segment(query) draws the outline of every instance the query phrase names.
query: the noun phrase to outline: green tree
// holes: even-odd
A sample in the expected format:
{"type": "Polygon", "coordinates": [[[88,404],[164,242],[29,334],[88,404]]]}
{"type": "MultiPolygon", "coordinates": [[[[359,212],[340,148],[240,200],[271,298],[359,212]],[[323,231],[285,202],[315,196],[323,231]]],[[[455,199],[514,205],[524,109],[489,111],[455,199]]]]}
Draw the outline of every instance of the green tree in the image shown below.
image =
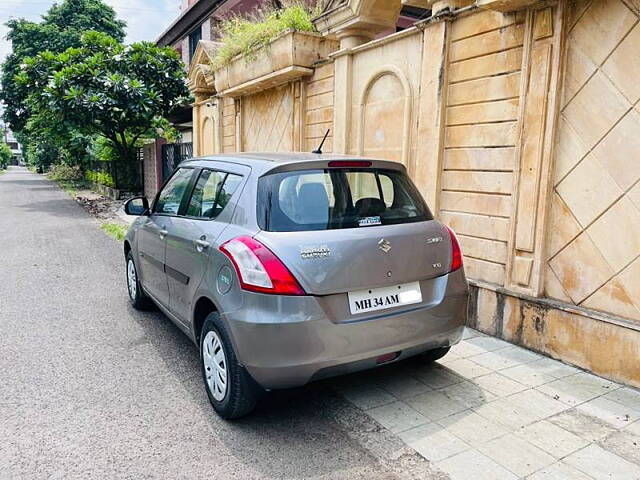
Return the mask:
{"type": "MultiPolygon", "coordinates": [[[[11,150],[7,144],[3,142],[0,142],[0,170],[4,170],[9,164],[12,158],[12,154],[11,150]]],[[[1,134],[1,129],[0,132],[1,134]]]]}
{"type": "Polygon", "coordinates": [[[126,24],[116,18],[115,11],[101,0],[65,0],[59,5],[54,4],[44,16],[42,22],[37,23],[21,19],[11,20],[6,24],[9,30],[7,38],[12,44],[12,52],[1,66],[0,89],[0,99],[5,105],[4,118],[15,133],[20,134],[25,127],[30,116],[26,98],[31,92],[23,85],[16,83],[15,78],[26,58],[33,57],[44,51],[58,53],[80,45],[82,35],[87,31],[93,30],[105,33],[119,41],[124,40],[126,24]]]}
{"type": "Polygon", "coordinates": [[[17,84],[31,92],[27,101],[30,111],[45,115],[52,122],[88,135],[100,135],[109,141],[118,155],[120,162],[116,171],[126,174],[133,168],[137,145],[141,138],[158,136],[162,128],[168,127],[167,115],[189,96],[184,77],[184,67],[177,53],[169,47],[161,48],[151,43],[143,42],[125,46],[107,35],[96,32],[88,32],[83,36],[81,47],[69,49],[59,54],[44,52],[32,59],[27,59],[21,73],[16,76],[17,84]]]}

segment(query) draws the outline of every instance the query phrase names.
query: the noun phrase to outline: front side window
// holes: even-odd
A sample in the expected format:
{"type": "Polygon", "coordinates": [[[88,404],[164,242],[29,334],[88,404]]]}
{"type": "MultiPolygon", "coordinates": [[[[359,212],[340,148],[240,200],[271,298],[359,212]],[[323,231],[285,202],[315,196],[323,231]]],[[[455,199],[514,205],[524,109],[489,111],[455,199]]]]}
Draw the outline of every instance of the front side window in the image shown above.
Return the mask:
{"type": "Polygon", "coordinates": [[[158,196],[158,199],[154,208],[155,213],[174,215],[178,214],[182,200],[188,187],[193,173],[193,169],[187,168],[179,168],[167,183],[158,196]]]}
{"type": "Polygon", "coordinates": [[[216,218],[222,211],[227,204],[243,177],[237,175],[211,170],[203,170],[200,175],[193,190],[191,198],[189,202],[186,215],[192,217],[206,219],[216,218]]]}
{"type": "Polygon", "coordinates": [[[260,179],[258,189],[258,217],[261,228],[268,231],[301,231],[355,228],[426,221],[433,218],[420,194],[405,173],[399,171],[373,168],[361,169],[334,169],[293,171],[266,175],[260,179]]]}

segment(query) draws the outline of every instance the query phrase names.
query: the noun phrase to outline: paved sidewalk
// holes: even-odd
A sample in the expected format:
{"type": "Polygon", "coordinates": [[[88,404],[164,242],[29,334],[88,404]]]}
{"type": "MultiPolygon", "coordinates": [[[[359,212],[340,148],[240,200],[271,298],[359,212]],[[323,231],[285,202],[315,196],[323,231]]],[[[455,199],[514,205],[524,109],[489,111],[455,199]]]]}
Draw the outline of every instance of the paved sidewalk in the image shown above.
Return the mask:
{"type": "Polygon", "coordinates": [[[429,366],[415,360],[335,380],[334,385],[344,396],[385,427],[398,435],[410,446],[453,479],[492,480],[526,478],[534,480],[553,479],[617,479],[640,479],[640,391],[620,385],[492,337],[467,329],[464,340],[439,362],[429,366]]]}

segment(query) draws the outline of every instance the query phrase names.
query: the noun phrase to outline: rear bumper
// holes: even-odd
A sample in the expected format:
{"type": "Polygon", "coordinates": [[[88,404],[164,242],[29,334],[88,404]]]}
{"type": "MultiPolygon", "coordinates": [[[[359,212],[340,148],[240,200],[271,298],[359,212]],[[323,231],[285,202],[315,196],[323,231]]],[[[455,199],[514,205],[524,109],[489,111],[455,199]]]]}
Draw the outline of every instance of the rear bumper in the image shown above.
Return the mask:
{"type": "MultiPolygon", "coordinates": [[[[452,345],[460,341],[467,314],[468,289],[462,270],[426,282],[435,282],[436,289],[441,291],[437,303],[394,309],[346,323],[335,317],[336,296],[320,297],[281,297],[256,294],[248,297],[243,307],[232,313],[227,312],[224,316],[231,331],[238,359],[261,386],[268,389],[296,387],[317,379],[375,367],[377,358],[381,355],[394,352],[401,352],[395,361],[435,348],[452,345]]],[[[433,288],[433,284],[422,288],[433,288]]]]}

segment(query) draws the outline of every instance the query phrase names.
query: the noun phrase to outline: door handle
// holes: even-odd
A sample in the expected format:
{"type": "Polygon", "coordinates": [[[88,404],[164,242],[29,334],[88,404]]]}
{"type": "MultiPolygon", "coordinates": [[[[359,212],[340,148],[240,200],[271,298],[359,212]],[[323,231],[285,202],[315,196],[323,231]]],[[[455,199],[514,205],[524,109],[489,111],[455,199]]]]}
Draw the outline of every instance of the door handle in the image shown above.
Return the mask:
{"type": "Polygon", "coordinates": [[[168,230],[165,229],[161,229],[159,232],[159,236],[161,240],[164,240],[167,234],[168,234],[168,230]]]}
{"type": "Polygon", "coordinates": [[[196,249],[199,253],[201,253],[210,246],[210,243],[206,241],[206,236],[202,235],[199,239],[195,241],[196,249]]]}

